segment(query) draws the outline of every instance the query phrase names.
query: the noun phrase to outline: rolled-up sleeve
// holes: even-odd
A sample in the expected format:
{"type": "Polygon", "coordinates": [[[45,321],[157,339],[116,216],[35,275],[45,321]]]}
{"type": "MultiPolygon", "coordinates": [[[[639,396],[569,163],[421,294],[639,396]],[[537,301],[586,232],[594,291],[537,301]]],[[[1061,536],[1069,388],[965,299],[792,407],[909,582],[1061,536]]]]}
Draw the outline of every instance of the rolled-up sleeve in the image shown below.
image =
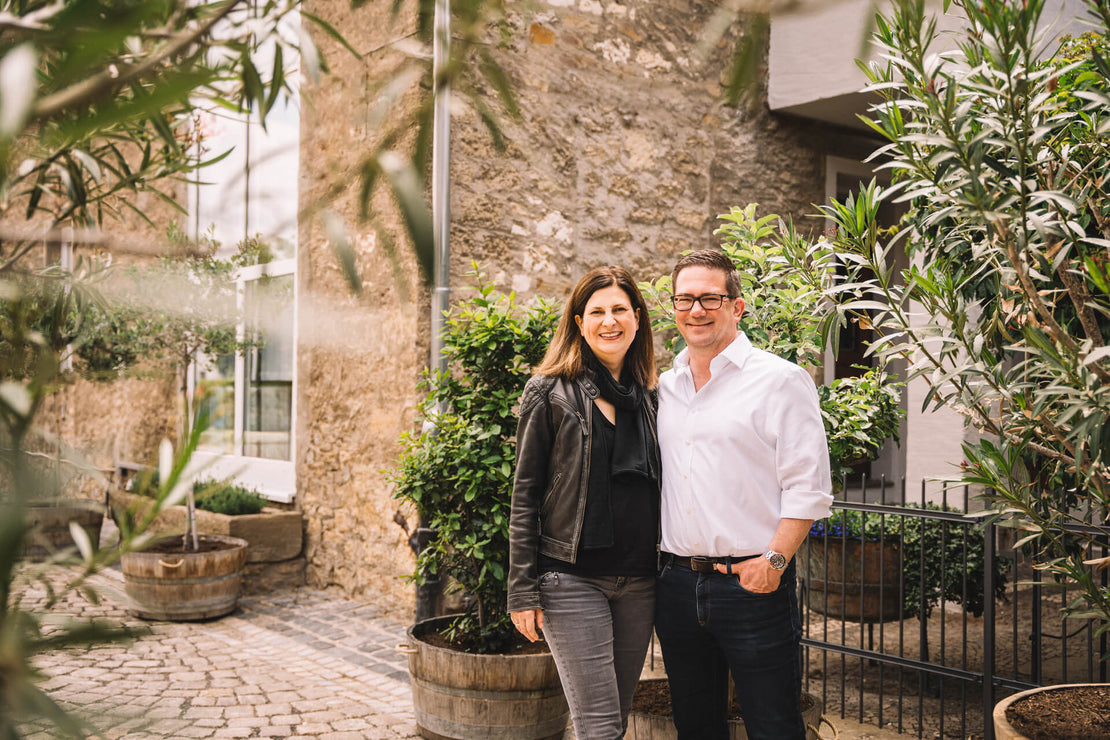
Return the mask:
{"type": "Polygon", "coordinates": [[[827,517],[833,501],[828,446],[816,388],[808,373],[794,366],[784,379],[782,392],[772,397],[771,403],[777,407],[770,416],[779,426],[777,438],[776,463],[781,493],[780,516],[784,518],[814,520],[827,517]]]}

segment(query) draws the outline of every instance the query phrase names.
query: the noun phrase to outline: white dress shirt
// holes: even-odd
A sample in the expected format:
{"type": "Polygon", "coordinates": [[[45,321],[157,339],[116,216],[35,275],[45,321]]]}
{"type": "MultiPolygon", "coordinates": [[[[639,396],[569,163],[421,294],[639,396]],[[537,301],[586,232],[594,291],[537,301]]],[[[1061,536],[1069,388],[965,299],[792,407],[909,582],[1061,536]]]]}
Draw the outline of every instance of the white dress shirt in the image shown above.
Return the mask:
{"type": "Polygon", "coordinates": [[[832,499],[828,448],[813,379],[799,366],[753,347],[743,332],[710,363],[711,379],[696,393],[686,349],[675,358],[674,367],[660,376],[658,430],[662,461],[662,551],[681,556],[746,556],[765,552],[781,518],[818,519],[828,516],[832,499]]]}

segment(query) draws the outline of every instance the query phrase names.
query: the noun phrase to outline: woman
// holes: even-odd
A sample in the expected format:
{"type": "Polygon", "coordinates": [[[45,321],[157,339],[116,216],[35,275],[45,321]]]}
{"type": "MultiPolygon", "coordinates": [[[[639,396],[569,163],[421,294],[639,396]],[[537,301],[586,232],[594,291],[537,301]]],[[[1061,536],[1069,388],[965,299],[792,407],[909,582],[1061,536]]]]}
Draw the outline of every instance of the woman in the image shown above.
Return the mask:
{"type": "Polygon", "coordinates": [[[642,669],[652,629],[658,534],[660,465],[655,424],[655,362],[649,315],[642,296],[626,269],[612,266],[592,269],[574,287],[549,350],[522,394],[510,529],[509,611],[518,630],[533,642],[542,629],[556,662],[578,740],[612,740],[623,736],[634,690],[642,669]]]}

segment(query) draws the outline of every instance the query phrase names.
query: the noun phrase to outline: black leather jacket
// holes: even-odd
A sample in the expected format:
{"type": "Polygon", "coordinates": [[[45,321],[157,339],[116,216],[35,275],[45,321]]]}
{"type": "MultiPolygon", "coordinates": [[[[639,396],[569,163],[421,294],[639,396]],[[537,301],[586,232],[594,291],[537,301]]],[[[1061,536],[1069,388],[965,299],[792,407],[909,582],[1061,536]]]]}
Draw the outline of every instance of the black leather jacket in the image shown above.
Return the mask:
{"type": "MultiPolygon", "coordinates": [[[[601,393],[588,372],[576,380],[536,375],[529,380],[522,395],[517,440],[517,457],[509,527],[510,559],[508,582],[508,608],[511,612],[541,607],[538,584],[537,559],[539,553],[570,563],[575,563],[585,513],[592,433],[592,403],[601,393]]],[[[644,393],[645,412],[650,422],[652,443],[658,444],[656,426],[656,393],[644,393]]]]}

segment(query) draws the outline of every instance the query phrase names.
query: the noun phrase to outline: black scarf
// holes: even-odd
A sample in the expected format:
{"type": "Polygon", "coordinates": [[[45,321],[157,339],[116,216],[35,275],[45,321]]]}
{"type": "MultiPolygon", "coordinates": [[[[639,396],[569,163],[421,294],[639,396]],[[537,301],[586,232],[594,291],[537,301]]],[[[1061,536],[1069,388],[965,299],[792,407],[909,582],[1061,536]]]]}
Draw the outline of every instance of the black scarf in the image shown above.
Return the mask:
{"type": "Polygon", "coordinates": [[[620,382],[616,381],[610,372],[597,359],[592,352],[588,352],[587,362],[594,375],[602,398],[613,404],[616,410],[616,431],[610,467],[611,476],[626,474],[640,475],[650,480],[656,480],[658,475],[658,465],[644,405],[644,388],[633,377],[626,364],[623,369],[620,382]]]}
{"type": "MultiPolygon", "coordinates": [[[[633,377],[626,365],[619,382],[615,380],[609,370],[602,365],[588,348],[584,348],[584,359],[599,388],[601,397],[613,404],[616,410],[613,441],[607,474],[598,475],[596,470],[591,472],[589,489],[580,546],[590,549],[612,546],[614,541],[611,501],[611,481],[622,475],[637,475],[652,481],[658,480],[660,466],[657,447],[651,435],[648,414],[644,401],[645,390],[633,377]]],[[[595,433],[593,443],[596,447],[601,441],[600,434],[595,433]]],[[[599,450],[591,450],[591,456],[599,450]]]]}

